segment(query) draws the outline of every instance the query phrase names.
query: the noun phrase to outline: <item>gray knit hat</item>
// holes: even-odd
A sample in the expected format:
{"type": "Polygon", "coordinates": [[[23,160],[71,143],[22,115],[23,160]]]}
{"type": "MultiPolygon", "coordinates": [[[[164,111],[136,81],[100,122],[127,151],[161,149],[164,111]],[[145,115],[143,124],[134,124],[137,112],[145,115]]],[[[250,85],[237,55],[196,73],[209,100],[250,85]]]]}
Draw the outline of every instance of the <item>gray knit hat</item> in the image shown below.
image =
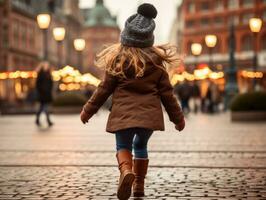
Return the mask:
{"type": "Polygon", "coordinates": [[[154,42],[154,36],[153,32],[155,28],[155,21],[152,19],[156,18],[157,14],[157,10],[156,9],[152,4],[144,3],[138,7],[137,14],[130,16],[127,20],[125,24],[125,27],[121,34],[121,41],[122,45],[132,47],[144,48],[153,46],[154,42]]]}

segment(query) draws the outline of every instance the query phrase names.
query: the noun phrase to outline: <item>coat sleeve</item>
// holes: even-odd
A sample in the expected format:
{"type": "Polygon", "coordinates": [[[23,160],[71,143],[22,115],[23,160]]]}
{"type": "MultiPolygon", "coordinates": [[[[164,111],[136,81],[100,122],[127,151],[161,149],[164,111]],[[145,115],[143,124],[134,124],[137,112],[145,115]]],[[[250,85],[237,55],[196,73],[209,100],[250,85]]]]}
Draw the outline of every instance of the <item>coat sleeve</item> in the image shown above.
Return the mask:
{"type": "Polygon", "coordinates": [[[104,80],[100,83],[98,87],[95,91],[91,97],[83,107],[83,110],[89,115],[89,119],[90,118],[95,114],[108,98],[114,91],[116,87],[117,83],[116,77],[115,77],[111,75],[106,72],[104,80]]]}
{"type": "Polygon", "coordinates": [[[41,82],[41,77],[39,73],[37,74],[36,83],[36,89],[39,90],[40,90],[41,82]]]}
{"type": "Polygon", "coordinates": [[[171,84],[170,83],[168,74],[166,71],[162,71],[162,73],[159,81],[159,85],[158,90],[159,88],[159,94],[161,98],[162,103],[166,110],[170,120],[171,121],[175,124],[178,124],[181,119],[183,118],[183,113],[178,103],[176,98],[173,93],[173,88],[171,84]]]}

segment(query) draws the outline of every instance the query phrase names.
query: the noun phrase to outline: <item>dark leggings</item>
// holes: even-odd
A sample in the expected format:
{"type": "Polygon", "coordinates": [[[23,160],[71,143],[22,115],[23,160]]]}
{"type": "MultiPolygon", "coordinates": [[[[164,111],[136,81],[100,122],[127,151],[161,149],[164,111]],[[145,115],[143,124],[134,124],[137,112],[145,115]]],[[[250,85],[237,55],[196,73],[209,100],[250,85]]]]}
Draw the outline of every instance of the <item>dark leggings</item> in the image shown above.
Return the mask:
{"type": "Polygon", "coordinates": [[[135,159],[136,158],[148,158],[147,145],[149,139],[153,132],[153,131],[149,129],[139,128],[131,128],[127,129],[119,131],[115,134],[116,136],[116,150],[118,151],[124,149],[129,150],[131,153],[133,147],[135,159]]]}
{"type": "Polygon", "coordinates": [[[36,114],[36,118],[38,118],[35,120],[39,121],[40,116],[42,112],[44,112],[46,116],[47,122],[50,123],[51,123],[49,112],[49,108],[48,110],[49,104],[44,103],[40,103],[40,105],[39,109],[36,114]]]}

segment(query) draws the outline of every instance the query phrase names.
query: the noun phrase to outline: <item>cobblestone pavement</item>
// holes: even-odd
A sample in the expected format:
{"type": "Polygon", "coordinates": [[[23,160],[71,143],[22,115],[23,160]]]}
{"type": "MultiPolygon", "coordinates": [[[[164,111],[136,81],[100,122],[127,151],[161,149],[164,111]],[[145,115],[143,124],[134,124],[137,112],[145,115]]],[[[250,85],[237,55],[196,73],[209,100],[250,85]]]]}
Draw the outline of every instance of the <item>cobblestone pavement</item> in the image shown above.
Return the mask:
{"type": "MultiPolygon", "coordinates": [[[[115,194],[117,182],[117,169],[113,167],[35,167],[1,167],[0,176],[0,199],[49,199],[85,199],[115,199],[115,194]]],[[[151,168],[147,180],[146,199],[239,199],[266,199],[266,169],[218,169],[184,168],[151,168]]]]}
{"type": "MultiPolygon", "coordinates": [[[[116,165],[114,146],[114,135],[105,133],[105,125],[107,116],[107,112],[101,112],[85,126],[80,123],[78,115],[68,115],[54,116],[55,126],[50,129],[45,127],[38,129],[33,124],[34,116],[6,116],[0,117],[0,200],[17,199],[41,200],[52,199],[76,199],[80,200],[87,199],[116,199],[115,195],[117,184],[118,172],[116,165]]],[[[266,123],[230,123],[229,114],[211,115],[191,115],[187,120],[187,126],[184,132],[180,133],[176,131],[171,123],[166,120],[166,132],[155,132],[150,141],[149,147],[150,166],[147,180],[146,199],[252,199],[266,199],[266,123]]]]}
{"type": "MultiPolygon", "coordinates": [[[[150,162],[150,166],[161,167],[207,167],[240,168],[265,168],[266,158],[266,153],[252,153],[212,152],[152,152],[149,154],[150,162]]],[[[27,165],[34,166],[40,166],[44,165],[49,166],[58,166],[62,165],[77,166],[116,166],[116,160],[113,152],[26,152],[17,151],[13,152],[0,152],[0,166],[9,166],[16,165],[23,166],[27,165]]]]}

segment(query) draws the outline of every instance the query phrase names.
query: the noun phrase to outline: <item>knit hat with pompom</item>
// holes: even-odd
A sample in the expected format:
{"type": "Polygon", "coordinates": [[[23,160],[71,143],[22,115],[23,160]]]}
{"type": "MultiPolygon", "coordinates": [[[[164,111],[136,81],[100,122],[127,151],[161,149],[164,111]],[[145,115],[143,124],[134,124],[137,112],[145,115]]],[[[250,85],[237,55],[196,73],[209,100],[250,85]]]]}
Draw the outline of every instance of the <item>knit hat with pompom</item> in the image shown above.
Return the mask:
{"type": "Polygon", "coordinates": [[[125,24],[125,27],[121,34],[121,41],[122,45],[131,47],[144,48],[153,46],[154,42],[154,36],[153,32],[155,28],[155,21],[152,19],[155,19],[157,15],[157,11],[155,7],[151,4],[145,3],[138,7],[137,14],[130,16],[127,20],[125,24]]]}

